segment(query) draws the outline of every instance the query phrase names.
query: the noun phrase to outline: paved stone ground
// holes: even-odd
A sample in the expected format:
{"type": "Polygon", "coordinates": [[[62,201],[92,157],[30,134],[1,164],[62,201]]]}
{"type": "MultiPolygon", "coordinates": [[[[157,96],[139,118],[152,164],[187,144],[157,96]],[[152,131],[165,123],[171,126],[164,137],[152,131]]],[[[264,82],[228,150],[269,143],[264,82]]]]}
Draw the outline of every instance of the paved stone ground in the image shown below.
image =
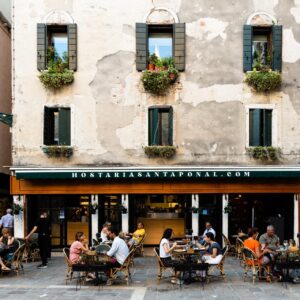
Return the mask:
{"type": "Polygon", "coordinates": [[[0,299],[92,299],[102,299],[109,300],[113,299],[150,300],[161,299],[166,300],[170,299],[174,300],[179,299],[228,299],[232,300],[239,299],[245,300],[276,299],[300,299],[300,285],[288,284],[286,286],[281,283],[275,282],[271,284],[263,281],[252,284],[251,277],[245,283],[242,278],[242,269],[236,259],[232,257],[227,257],[225,265],[225,271],[227,275],[227,280],[223,282],[220,278],[215,278],[203,288],[198,282],[187,285],[183,285],[181,291],[179,286],[170,284],[169,273],[165,272],[165,276],[159,284],[156,279],[157,269],[155,258],[147,256],[135,259],[135,264],[132,270],[132,283],[127,287],[125,281],[120,279],[112,286],[97,287],[87,284],[83,286],[80,290],[75,291],[75,282],[65,286],[64,276],[66,268],[62,255],[56,255],[49,263],[49,268],[44,270],[35,269],[38,263],[29,263],[24,265],[25,269],[25,273],[17,277],[13,274],[0,276],[0,299]]]}

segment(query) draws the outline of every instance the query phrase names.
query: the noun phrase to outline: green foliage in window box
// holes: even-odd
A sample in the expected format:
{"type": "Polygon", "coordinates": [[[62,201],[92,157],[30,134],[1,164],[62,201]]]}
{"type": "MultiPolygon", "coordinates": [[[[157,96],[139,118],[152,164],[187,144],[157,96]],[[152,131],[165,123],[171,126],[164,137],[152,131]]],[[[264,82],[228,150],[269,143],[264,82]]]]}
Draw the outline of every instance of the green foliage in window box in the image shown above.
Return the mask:
{"type": "Polygon", "coordinates": [[[147,146],[145,147],[144,148],[145,153],[149,158],[153,157],[170,158],[172,158],[176,153],[176,147],[174,146],[147,146]]]}
{"type": "Polygon", "coordinates": [[[258,72],[255,68],[252,72],[247,72],[246,79],[245,81],[257,91],[260,92],[268,92],[273,91],[277,89],[281,86],[282,80],[281,75],[279,72],[270,70],[270,69],[263,68],[259,71],[258,72]]]}
{"type": "Polygon", "coordinates": [[[165,95],[168,91],[170,86],[175,83],[178,76],[178,70],[175,68],[173,58],[169,57],[170,58],[164,58],[160,59],[154,54],[149,57],[149,62],[151,65],[151,69],[143,71],[141,79],[145,89],[148,92],[155,95],[165,95]],[[156,69],[152,70],[152,65],[156,69]]]}
{"type": "Polygon", "coordinates": [[[48,69],[40,72],[42,73],[39,76],[40,81],[42,82],[45,88],[50,89],[58,89],[65,85],[71,84],[74,80],[74,72],[68,69],[68,57],[66,53],[65,53],[63,58],[59,57],[57,53],[54,51],[53,47],[48,47],[47,54],[47,61],[48,69]]]}
{"type": "Polygon", "coordinates": [[[200,211],[200,209],[194,206],[193,205],[190,209],[191,212],[194,213],[199,213],[200,211]]]}
{"type": "Polygon", "coordinates": [[[281,152],[280,148],[276,148],[271,146],[264,146],[266,147],[260,146],[255,147],[247,148],[247,154],[251,157],[258,160],[265,161],[269,160],[272,161],[278,160],[278,159],[280,156],[281,152]]]}
{"type": "Polygon", "coordinates": [[[69,146],[45,146],[42,148],[44,153],[49,157],[64,157],[68,158],[72,156],[73,154],[73,147],[69,146]]]}

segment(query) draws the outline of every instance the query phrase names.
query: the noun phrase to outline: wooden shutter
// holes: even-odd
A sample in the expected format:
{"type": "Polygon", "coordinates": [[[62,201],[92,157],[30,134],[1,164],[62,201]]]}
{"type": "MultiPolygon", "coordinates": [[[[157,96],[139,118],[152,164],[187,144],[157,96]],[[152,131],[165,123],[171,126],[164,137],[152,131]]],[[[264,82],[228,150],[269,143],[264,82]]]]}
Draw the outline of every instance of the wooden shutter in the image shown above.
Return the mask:
{"type": "Polygon", "coordinates": [[[48,107],[44,107],[44,145],[53,145],[53,136],[54,132],[53,123],[53,113],[52,109],[48,107]]]}
{"type": "Polygon", "coordinates": [[[68,54],[69,66],[69,70],[77,71],[77,24],[69,24],[68,27],[68,54]]]}
{"type": "Polygon", "coordinates": [[[158,108],[152,108],[150,109],[149,110],[149,117],[148,115],[149,121],[149,127],[148,129],[149,133],[148,138],[149,146],[156,145],[158,145],[159,137],[159,119],[158,112],[159,112],[158,108]]]}
{"type": "Polygon", "coordinates": [[[70,112],[70,108],[59,108],[59,145],[70,145],[71,143],[71,125],[70,112]]]}
{"type": "Polygon", "coordinates": [[[173,56],[175,67],[180,71],[184,71],[185,69],[185,23],[175,23],[173,26],[173,56]]]}
{"type": "Polygon", "coordinates": [[[137,71],[142,71],[147,69],[148,51],[148,25],[145,23],[136,23],[136,67],[137,71]]]}
{"type": "Polygon", "coordinates": [[[243,32],[243,53],[244,51],[243,60],[243,68],[244,72],[248,71],[252,71],[252,33],[253,33],[251,25],[244,25],[243,32]]]}
{"type": "Polygon", "coordinates": [[[268,109],[262,110],[263,112],[263,146],[272,146],[272,110],[268,109]]]}
{"type": "Polygon", "coordinates": [[[249,146],[261,146],[261,133],[262,135],[261,128],[261,109],[250,109],[249,114],[249,146]]]}
{"type": "Polygon", "coordinates": [[[280,25],[276,25],[272,26],[272,69],[274,70],[281,71],[282,69],[282,26],[280,25]]]}
{"type": "Polygon", "coordinates": [[[173,144],[173,109],[174,108],[170,107],[169,112],[169,145],[172,146],[173,144]]]}
{"type": "Polygon", "coordinates": [[[37,69],[41,71],[46,69],[47,51],[47,43],[46,39],[47,35],[47,28],[46,24],[40,23],[38,23],[37,26],[37,69]]]}

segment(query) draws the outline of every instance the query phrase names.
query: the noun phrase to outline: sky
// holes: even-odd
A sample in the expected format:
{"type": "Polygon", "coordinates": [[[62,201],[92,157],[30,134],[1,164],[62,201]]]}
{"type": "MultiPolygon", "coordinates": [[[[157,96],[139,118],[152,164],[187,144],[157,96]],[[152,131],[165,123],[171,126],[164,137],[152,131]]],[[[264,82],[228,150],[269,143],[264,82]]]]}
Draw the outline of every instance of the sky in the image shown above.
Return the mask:
{"type": "Polygon", "coordinates": [[[11,0],[0,0],[0,10],[1,12],[10,23],[11,23],[11,0]]]}

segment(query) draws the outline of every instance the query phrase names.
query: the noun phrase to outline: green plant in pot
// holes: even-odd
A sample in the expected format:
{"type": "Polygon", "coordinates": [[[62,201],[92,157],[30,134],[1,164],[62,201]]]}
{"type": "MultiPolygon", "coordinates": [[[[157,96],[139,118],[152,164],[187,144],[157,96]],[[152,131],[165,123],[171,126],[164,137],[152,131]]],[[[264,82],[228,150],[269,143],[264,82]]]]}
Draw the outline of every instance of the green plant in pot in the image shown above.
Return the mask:
{"type": "Polygon", "coordinates": [[[142,77],[141,79],[145,89],[148,92],[157,95],[164,95],[167,93],[170,86],[170,80],[168,71],[151,71],[145,70],[147,71],[143,71],[142,77]]]}
{"type": "Polygon", "coordinates": [[[45,88],[50,89],[58,89],[63,86],[71,84],[74,80],[74,72],[68,69],[68,57],[65,52],[62,58],[58,55],[52,47],[48,47],[47,52],[47,62],[48,68],[47,70],[43,70],[39,76],[40,81],[42,82],[45,88]]]}
{"type": "Polygon", "coordinates": [[[157,157],[169,159],[176,155],[176,147],[174,146],[147,146],[143,148],[145,153],[149,158],[153,158],[157,157]]]}
{"type": "Polygon", "coordinates": [[[266,161],[275,161],[279,159],[281,154],[281,149],[270,146],[256,146],[258,147],[254,147],[248,148],[246,150],[248,155],[252,158],[257,160],[266,161]]]}
{"type": "Polygon", "coordinates": [[[148,70],[154,70],[155,67],[158,60],[158,58],[154,52],[152,55],[150,55],[148,60],[149,62],[148,66],[148,70]]]}
{"type": "Polygon", "coordinates": [[[20,212],[23,211],[23,207],[19,204],[18,203],[14,203],[13,206],[13,211],[14,215],[19,215],[20,212]]]}
{"type": "Polygon", "coordinates": [[[169,65],[168,70],[168,72],[171,83],[175,83],[178,77],[179,72],[178,71],[173,65],[169,65]]]}
{"type": "Polygon", "coordinates": [[[95,214],[97,209],[98,209],[98,204],[96,203],[89,203],[89,206],[88,206],[90,214],[95,214]]]}

